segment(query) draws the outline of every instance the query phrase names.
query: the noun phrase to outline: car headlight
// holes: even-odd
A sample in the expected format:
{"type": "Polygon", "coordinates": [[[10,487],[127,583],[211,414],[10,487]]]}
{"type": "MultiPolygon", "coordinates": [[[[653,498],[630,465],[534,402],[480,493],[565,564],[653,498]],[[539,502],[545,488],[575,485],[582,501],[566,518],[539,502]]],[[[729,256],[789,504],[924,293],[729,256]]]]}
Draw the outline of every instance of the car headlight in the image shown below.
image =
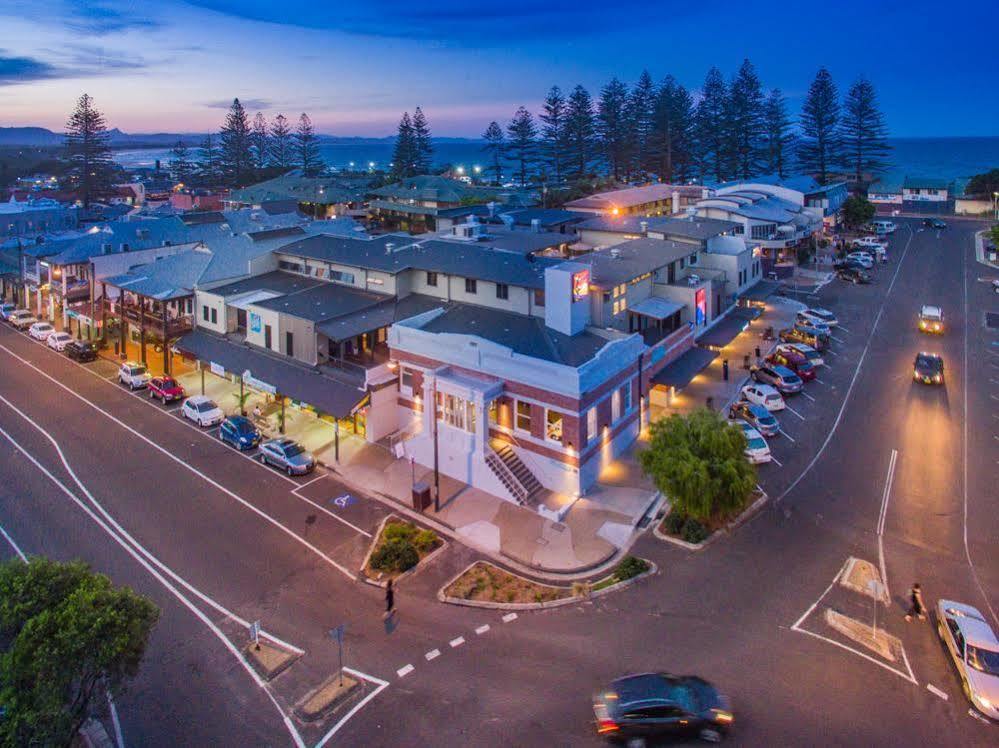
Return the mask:
{"type": "Polygon", "coordinates": [[[990,700],[984,697],[977,694],[973,694],[973,698],[979,705],[988,710],[991,710],[993,705],[990,700]]]}
{"type": "Polygon", "coordinates": [[[926,329],[926,325],[927,326],[925,321],[921,321],[920,324],[921,329],[926,329]]]}
{"type": "Polygon", "coordinates": [[[938,374],[934,376],[934,381],[936,382],[940,382],[941,380],[941,375],[938,374]]]}
{"type": "Polygon", "coordinates": [[[913,372],[913,377],[917,379],[919,378],[919,374],[918,370],[914,369],[913,372]]]}

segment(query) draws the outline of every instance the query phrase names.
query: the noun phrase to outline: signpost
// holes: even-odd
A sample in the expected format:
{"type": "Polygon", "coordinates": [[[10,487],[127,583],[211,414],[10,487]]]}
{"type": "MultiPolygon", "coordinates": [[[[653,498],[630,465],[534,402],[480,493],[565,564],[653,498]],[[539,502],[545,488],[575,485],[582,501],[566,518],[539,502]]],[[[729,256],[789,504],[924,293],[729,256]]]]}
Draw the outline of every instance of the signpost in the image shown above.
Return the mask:
{"type": "Polygon", "coordinates": [[[874,613],[872,627],[872,637],[876,642],[877,628],[877,623],[876,625],[877,615],[878,601],[884,597],[885,587],[878,579],[870,579],[867,584],[868,590],[874,599],[874,613]]]}
{"type": "Polygon", "coordinates": [[[255,649],[259,651],[260,647],[259,642],[259,637],[260,629],[261,625],[259,620],[252,622],[250,629],[250,635],[255,645],[255,649]]]}
{"type": "Polygon", "coordinates": [[[345,631],[345,624],[342,623],[328,632],[331,638],[337,642],[339,653],[339,668],[340,672],[339,681],[339,685],[343,687],[343,639],[345,631]]]}

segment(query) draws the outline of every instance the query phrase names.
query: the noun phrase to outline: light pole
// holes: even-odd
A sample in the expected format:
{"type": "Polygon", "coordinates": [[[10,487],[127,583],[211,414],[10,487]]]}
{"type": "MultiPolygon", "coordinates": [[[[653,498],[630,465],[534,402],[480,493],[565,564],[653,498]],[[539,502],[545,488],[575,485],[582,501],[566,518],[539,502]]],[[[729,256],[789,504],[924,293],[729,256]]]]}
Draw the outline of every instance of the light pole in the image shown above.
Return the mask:
{"type": "Polygon", "coordinates": [[[999,191],[993,193],[993,202],[994,216],[994,220],[999,221],[999,191]]]}

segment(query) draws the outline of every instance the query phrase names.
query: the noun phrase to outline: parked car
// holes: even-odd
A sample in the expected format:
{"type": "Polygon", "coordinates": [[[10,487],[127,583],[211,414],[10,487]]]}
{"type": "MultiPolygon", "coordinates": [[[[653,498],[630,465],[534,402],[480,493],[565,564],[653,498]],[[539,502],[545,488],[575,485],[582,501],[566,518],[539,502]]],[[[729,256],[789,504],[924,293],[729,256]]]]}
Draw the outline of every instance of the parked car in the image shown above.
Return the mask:
{"type": "Polygon", "coordinates": [[[788,394],[799,392],[803,385],[802,379],[790,369],[782,365],[767,364],[762,366],[752,368],[750,373],[754,381],[771,385],[783,394],[788,394]]]}
{"type": "Polygon", "coordinates": [[[593,705],[596,733],[615,743],[655,741],[665,738],[698,737],[708,742],[717,742],[730,730],[734,718],[728,700],[710,683],[696,676],[676,676],[665,673],[645,673],[622,677],[612,682],[609,688],[594,695],[593,705]]]}
{"type": "Polygon", "coordinates": [[[8,316],[17,309],[16,305],[12,303],[7,302],[0,304],[0,318],[4,319],[4,320],[8,319],[8,316]]]}
{"type": "Polygon", "coordinates": [[[750,463],[755,464],[769,463],[772,459],[770,448],[766,441],[758,431],[745,421],[739,421],[734,424],[741,428],[747,440],[747,446],[744,453],[750,463]]]}
{"type": "Polygon", "coordinates": [[[754,404],[761,405],[771,412],[782,410],[785,408],[785,403],[781,394],[773,387],[769,385],[753,382],[742,387],[740,392],[742,399],[754,404]]]}
{"type": "Polygon", "coordinates": [[[945,645],[958,672],[965,695],[977,710],[995,720],[999,720],[999,640],[981,612],[972,606],[941,598],[936,605],[938,633],[945,645]]]}
{"type": "Polygon", "coordinates": [[[914,380],[926,384],[944,384],[944,364],[943,359],[940,355],[923,352],[919,352],[916,357],[914,363],[913,376],[914,380]]]}
{"type": "Polygon", "coordinates": [[[148,386],[151,376],[148,372],[145,365],[134,362],[125,362],[120,365],[118,376],[119,383],[126,385],[132,390],[144,388],[148,386]]]}
{"type": "Polygon", "coordinates": [[[241,451],[251,449],[259,445],[262,435],[249,418],[242,416],[229,416],[222,422],[219,432],[220,440],[233,446],[241,451]]]}
{"type": "Polygon", "coordinates": [[[870,236],[865,236],[852,241],[851,244],[852,248],[867,250],[875,250],[879,249],[884,250],[888,247],[887,242],[878,238],[870,236]]]}
{"type": "Polygon", "coordinates": [[[804,355],[795,351],[790,351],[782,353],[776,351],[765,360],[771,365],[777,367],[786,367],[798,375],[803,382],[812,381],[816,378],[817,374],[815,367],[804,355]]]}
{"type": "Polygon", "coordinates": [[[181,409],[183,416],[193,421],[199,426],[205,428],[219,424],[224,420],[225,414],[215,402],[203,394],[187,398],[181,409]]]}
{"type": "Polygon", "coordinates": [[[857,284],[867,284],[871,283],[871,276],[859,267],[844,267],[837,269],[837,276],[839,279],[857,284]]]}
{"type": "Polygon", "coordinates": [[[14,327],[20,330],[24,330],[29,328],[39,320],[29,311],[25,310],[15,310],[7,317],[7,321],[14,327]]]}
{"type": "Polygon", "coordinates": [[[824,360],[819,351],[809,345],[801,343],[781,343],[775,348],[776,352],[780,352],[795,351],[803,355],[816,367],[824,365],[824,360]]]}
{"type": "Polygon", "coordinates": [[[867,228],[871,231],[879,235],[889,234],[893,233],[897,230],[897,226],[893,221],[878,219],[870,222],[867,228]]]}
{"type": "Polygon", "coordinates": [[[805,331],[795,328],[789,328],[779,331],[779,339],[783,342],[800,343],[805,344],[817,350],[824,350],[828,344],[826,339],[805,331]]]}
{"type": "Polygon", "coordinates": [[[846,259],[854,262],[860,265],[863,269],[868,270],[872,269],[874,266],[874,259],[872,255],[864,251],[855,251],[846,255],[846,259]]]}
{"type": "Polygon", "coordinates": [[[50,323],[43,321],[33,323],[29,328],[28,331],[29,336],[36,340],[45,341],[51,334],[55,332],[55,328],[50,323]]]}
{"type": "Polygon", "coordinates": [[[820,308],[808,308],[799,312],[795,315],[799,321],[815,324],[820,326],[823,325],[830,328],[838,325],[838,320],[834,314],[828,310],[820,308]]]}
{"type": "Polygon", "coordinates": [[[940,307],[928,305],[922,305],[919,316],[919,329],[924,332],[942,334],[945,330],[942,310],[940,307]]]}
{"type": "Polygon", "coordinates": [[[728,419],[745,421],[765,436],[774,436],[780,432],[779,422],[764,406],[742,401],[738,401],[730,406],[728,419]]]}
{"type": "Polygon", "coordinates": [[[267,441],[260,445],[259,456],[261,463],[273,466],[283,470],[290,476],[296,474],[306,474],[314,470],[316,464],[315,459],[302,445],[289,438],[278,438],[267,441]]]}
{"type": "Polygon", "coordinates": [[[805,322],[796,320],[794,324],[794,328],[801,331],[818,338],[828,343],[831,333],[830,328],[823,324],[809,322],[805,322]]]}
{"type": "Polygon", "coordinates": [[[62,352],[68,343],[74,339],[69,333],[63,332],[54,332],[48,336],[46,342],[49,347],[57,351],[62,352]]]}
{"type": "Polygon", "coordinates": [[[65,345],[64,352],[69,358],[79,362],[87,362],[96,360],[97,356],[97,349],[95,344],[89,341],[77,340],[72,340],[65,345]]]}
{"type": "Polygon", "coordinates": [[[149,383],[148,388],[150,399],[156,398],[161,400],[165,404],[172,401],[184,398],[186,393],[183,387],[174,378],[167,376],[152,378],[149,383]]]}
{"type": "Polygon", "coordinates": [[[947,224],[941,219],[937,218],[927,218],[923,220],[923,225],[932,229],[943,229],[947,228],[947,224]]]}

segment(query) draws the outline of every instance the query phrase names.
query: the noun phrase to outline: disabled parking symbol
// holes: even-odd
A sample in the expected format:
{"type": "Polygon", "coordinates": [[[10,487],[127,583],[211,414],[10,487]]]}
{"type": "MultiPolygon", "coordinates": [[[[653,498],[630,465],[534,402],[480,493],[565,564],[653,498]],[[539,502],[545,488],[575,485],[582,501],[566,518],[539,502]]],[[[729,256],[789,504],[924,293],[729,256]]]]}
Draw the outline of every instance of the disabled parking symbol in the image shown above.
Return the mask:
{"type": "Polygon", "coordinates": [[[340,508],[346,508],[357,502],[356,498],[350,494],[344,494],[331,500],[331,502],[340,508]]]}

